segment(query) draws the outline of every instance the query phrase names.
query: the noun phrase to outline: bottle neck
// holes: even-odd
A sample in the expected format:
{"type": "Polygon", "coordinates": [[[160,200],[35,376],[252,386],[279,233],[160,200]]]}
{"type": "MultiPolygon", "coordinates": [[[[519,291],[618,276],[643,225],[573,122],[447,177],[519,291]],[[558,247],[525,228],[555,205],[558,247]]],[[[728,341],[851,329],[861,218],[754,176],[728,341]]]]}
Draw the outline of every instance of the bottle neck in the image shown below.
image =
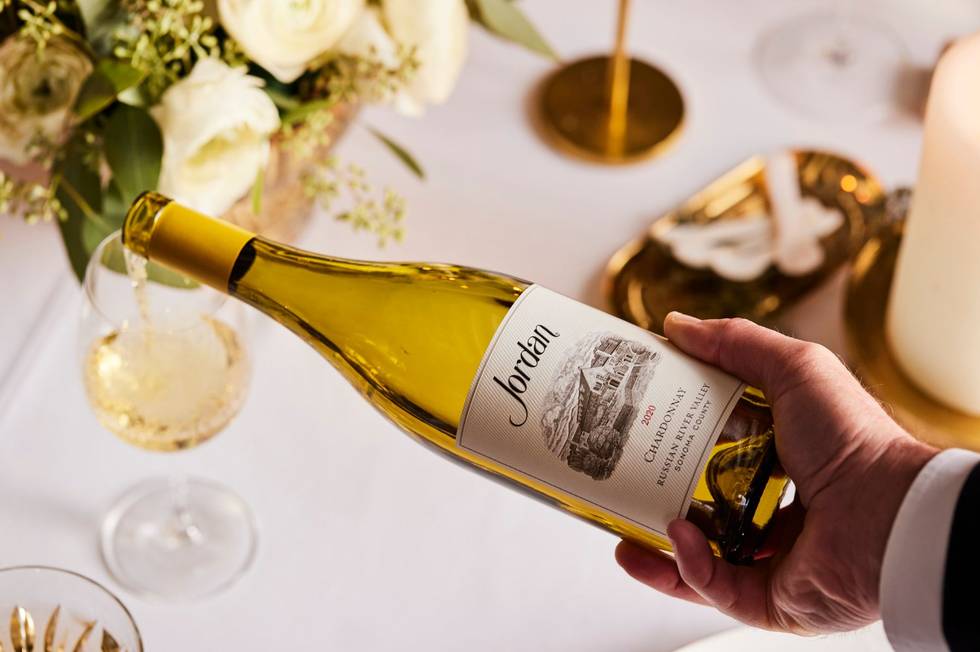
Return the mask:
{"type": "Polygon", "coordinates": [[[228,222],[201,214],[155,193],[145,193],[131,207],[125,219],[122,238],[125,245],[136,253],[180,272],[227,294],[232,270],[243,248],[255,235],[228,222]]]}

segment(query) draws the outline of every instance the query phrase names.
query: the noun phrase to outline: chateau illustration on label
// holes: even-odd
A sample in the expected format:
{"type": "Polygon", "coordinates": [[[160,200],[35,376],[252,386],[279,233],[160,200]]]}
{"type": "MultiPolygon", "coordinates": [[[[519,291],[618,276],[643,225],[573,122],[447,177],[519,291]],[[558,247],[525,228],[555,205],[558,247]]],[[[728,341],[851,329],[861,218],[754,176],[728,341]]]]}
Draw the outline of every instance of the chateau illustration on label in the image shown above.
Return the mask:
{"type": "Polygon", "coordinates": [[[572,469],[585,474],[596,480],[605,480],[611,476],[621,456],[638,413],[638,405],[653,376],[662,356],[647,345],[609,332],[592,332],[568,349],[552,381],[552,391],[545,400],[541,426],[547,448],[572,469]]]}

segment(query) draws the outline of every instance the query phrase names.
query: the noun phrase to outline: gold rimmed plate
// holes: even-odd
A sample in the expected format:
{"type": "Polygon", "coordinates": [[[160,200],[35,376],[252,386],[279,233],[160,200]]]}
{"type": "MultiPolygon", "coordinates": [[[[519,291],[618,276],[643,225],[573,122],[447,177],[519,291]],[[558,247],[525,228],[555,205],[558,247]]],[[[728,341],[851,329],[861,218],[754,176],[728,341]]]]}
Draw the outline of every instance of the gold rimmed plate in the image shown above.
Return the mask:
{"type": "Polygon", "coordinates": [[[854,260],[845,305],[845,326],[849,358],[857,373],[869,388],[890,410],[896,420],[920,439],[941,447],[962,447],[980,451],[980,417],[971,416],[940,404],[920,390],[903,372],[891,354],[887,342],[885,328],[885,314],[901,237],[901,225],[897,224],[891,228],[883,229],[866,243],[854,260]]]}
{"type": "Polygon", "coordinates": [[[719,220],[741,220],[760,213],[770,215],[770,203],[765,175],[767,156],[755,156],[743,162],[711,183],[676,209],[655,220],[645,233],[616,252],[607,264],[604,286],[607,301],[614,314],[655,332],[661,332],[664,316],[674,309],[703,318],[742,316],[763,323],[770,323],[778,313],[818,284],[852,257],[876,229],[884,211],[885,195],[877,178],[861,165],[843,156],[817,150],[792,150],[802,197],[814,197],[825,207],[839,210],[844,218],[841,227],[820,240],[825,254],[823,264],[806,276],[786,276],[772,266],[752,281],[735,281],[723,278],[711,270],[690,267],[676,260],[664,240],[664,235],[679,225],[694,223],[706,224],[719,220]]]}

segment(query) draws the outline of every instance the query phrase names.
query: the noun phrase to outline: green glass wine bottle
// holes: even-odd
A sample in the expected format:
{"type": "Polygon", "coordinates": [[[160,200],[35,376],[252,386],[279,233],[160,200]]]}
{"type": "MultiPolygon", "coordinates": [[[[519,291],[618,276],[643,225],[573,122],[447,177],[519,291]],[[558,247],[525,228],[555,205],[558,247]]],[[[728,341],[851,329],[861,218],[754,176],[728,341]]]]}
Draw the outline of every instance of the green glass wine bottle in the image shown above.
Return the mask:
{"type": "Polygon", "coordinates": [[[541,287],[503,274],[448,264],[363,262],[314,254],[263,239],[225,222],[195,212],[160,195],[147,192],[136,201],[125,219],[122,239],[128,248],[246,302],[293,331],[336,367],[382,414],[430,448],[542,499],[559,508],[645,546],[670,550],[665,527],[672,518],[687,517],[706,533],[717,555],[746,563],[760,547],[788,482],[776,459],[772,415],[761,394],[719,370],[689,358],[656,335],[541,287]]]}

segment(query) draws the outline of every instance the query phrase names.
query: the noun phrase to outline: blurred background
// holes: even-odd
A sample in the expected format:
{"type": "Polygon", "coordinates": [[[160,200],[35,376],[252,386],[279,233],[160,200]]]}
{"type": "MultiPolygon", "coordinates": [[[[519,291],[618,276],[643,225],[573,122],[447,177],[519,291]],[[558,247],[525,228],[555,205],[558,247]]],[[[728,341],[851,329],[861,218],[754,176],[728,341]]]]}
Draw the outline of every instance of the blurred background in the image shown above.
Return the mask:
{"type": "MultiPolygon", "coordinates": [[[[232,486],[256,514],[259,536],[255,563],[232,588],[198,603],[166,604],[121,591],[151,650],[264,649],[597,650],[664,652],[735,625],[723,615],[661,596],[627,578],[613,561],[614,538],[442,461],[384,422],[333,370],[289,333],[261,320],[253,324],[253,384],[240,416],[214,441],[176,457],[139,452],[106,434],[88,408],[77,371],[78,289],[53,223],[27,224],[15,217],[0,220],[0,510],[0,565],[49,564],[72,568],[115,587],[100,558],[96,532],[102,513],[125,488],[149,475],[166,475],[175,468],[232,486]]],[[[363,107],[334,150],[338,156],[369,170],[374,186],[395,188],[405,199],[404,239],[384,246],[319,210],[298,238],[301,247],[350,258],[460,262],[527,278],[592,305],[609,309],[603,286],[609,257],[663,216],[748,157],[793,148],[813,148],[843,155],[873,171],[885,190],[914,185],[918,169],[928,75],[951,40],[980,30],[980,4],[972,0],[885,0],[845,3],[895,33],[905,50],[902,99],[882,118],[816,118],[781,101],[765,85],[756,59],[761,38],[790,19],[829,9],[827,2],[634,0],[627,43],[632,56],[653,63],[675,80],[685,104],[684,122],[674,144],[656,157],[628,165],[606,166],[568,156],[548,146],[534,126],[536,89],[558,63],[471,28],[468,55],[453,96],[416,119],[382,106],[363,107]],[[389,152],[366,127],[375,127],[409,149],[426,171],[422,181],[389,152]]],[[[524,0],[520,6],[562,60],[611,52],[616,26],[615,1],[524,0]]],[[[848,270],[844,265],[779,316],[777,325],[846,355],[842,302],[848,270]]]]}

